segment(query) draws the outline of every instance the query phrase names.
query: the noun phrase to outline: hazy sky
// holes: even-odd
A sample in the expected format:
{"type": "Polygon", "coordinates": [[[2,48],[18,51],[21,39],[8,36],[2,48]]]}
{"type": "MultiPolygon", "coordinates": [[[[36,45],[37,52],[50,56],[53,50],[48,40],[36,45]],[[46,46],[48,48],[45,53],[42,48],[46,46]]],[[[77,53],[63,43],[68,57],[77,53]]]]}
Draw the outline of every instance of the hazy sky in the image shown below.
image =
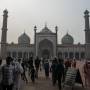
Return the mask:
{"type": "MultiPolygon", "coordinates": [[[[47,24],[50,29],[50,30],[54,31],[55,26],[57,25],[59,27],[58,36],[59,43],[61,43],[61,39],[67,32],[67,31],[73,36],[75,43],[82,42],[80,43],[84,43],[85,38],[84,31],[84,15],[83,13],[87,8],[90,12],[90,0],[0,0],[0,28],[2,28],[2,23],[3,17],[2,17],[4,8],[5,9],[6,7],[9,13],[8,14],[9,18],[8,16],[8,41],[9,43],[13,41],[13,42],[17,43],[18,42],[18,38],[24,31],[29,35],[31,39],[31,43],[33,43],[34,33],[33,29],[34,25],[36,25],[39,32],[44,26],[46,21],[47,23],[47,24]]],[[[1,38],[1,29],[0,31],[0,40],[1,38]]]]}

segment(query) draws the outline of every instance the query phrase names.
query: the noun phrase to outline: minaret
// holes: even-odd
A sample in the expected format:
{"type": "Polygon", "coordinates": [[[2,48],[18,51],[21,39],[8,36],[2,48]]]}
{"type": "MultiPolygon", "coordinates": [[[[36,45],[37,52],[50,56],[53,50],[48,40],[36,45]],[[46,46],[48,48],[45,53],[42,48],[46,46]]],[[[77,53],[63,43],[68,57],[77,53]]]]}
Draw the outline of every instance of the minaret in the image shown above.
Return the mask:
{"type": "Polygon", "coordinates": [[[8,11],[5,9],[3,12],[3,21],[2,30],[1,43],[1,55],[2,59],[5,59],[6,58],[7,48],[6,50],[7,38],[7,21],[8,15],[8,11]]]}
{"type": "Polygon", "coordinates": [[[85,17],[84,15],[85,19],[85,30],[89,30],[89,11],[87,10],[86,9],[84,13],[85,17]]]}
{"type": "Polygon", "coordinates": [[[38,27],[34,26],[34,39],[35,51],[35,57],[36,55],[36,34],[37,28],[38,27]]]}
{"type": "MultiPolygon", "coordinates": [[[[56,41],[57,39],[57,38],[58,26],[55,27],[56,33],[56,41]]],[[[57,42],[58,44],[58,41],[57,42]]]]}
{"type": "Polygon", "coordinates": [[[86,44],[90,43],[90,35],[89,22],[89,11],[87,10],[86,9],[84,13],[85,23],[85,42],[86,44]]]}
{"type": "Polygon", "coordinates": [[[36,44],[36,32],[37,28],[38,27],[34,26],[34,33],[35,37],[34,41],[36,44]]]}
{"type": "Polygon", "coordinates": [[[85,54],[86,60],[90,60],[90,34],[89,21],[89,11],[87,10],[86,9],[84,13],[85,23],[85,54]]]}
{"type": "Polygon", "coordinates": [[[57,35],[58,30],[58,26],[55,27],[56,33],[56,56],[59,56],[57,54],[57,50],[58,38],[58,33],[57,35]]]}

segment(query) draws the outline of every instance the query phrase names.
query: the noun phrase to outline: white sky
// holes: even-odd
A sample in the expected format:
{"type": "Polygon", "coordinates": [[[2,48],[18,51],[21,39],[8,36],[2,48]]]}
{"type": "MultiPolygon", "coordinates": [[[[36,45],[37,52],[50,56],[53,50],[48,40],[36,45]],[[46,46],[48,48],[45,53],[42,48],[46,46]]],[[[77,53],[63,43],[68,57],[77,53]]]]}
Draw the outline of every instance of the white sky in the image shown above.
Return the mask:
{"type": "MultiPolygon", "coordinates": [[[[8,41],[9,43],[13,41],[13,42],[17,43],[18,42],[18,38],[24,31],[29,35],[31,39],[31,43],[33,43],[34,33],[33,29],[34,25],[36,25],[39,32],[44,26],[46,21],[48,26],[53,32],[56,25],[59,27],[58,36],[59,43],[61,43],[61,39],[67,32],[68,31],[74,38],[75,43],[82,42],[80,43],[84,43],[85,38],[84,31],[84,15],[83,13],[87,8],[90,12],[90,0],[0,0],[0,28],[2,28],[2,23],[3,17],[2,17],[4,9],[7,8],[9,12],[8,15],[8,41]]],[[[0,40],[1,38],[1,29],[0,31],[0,40]]]]}

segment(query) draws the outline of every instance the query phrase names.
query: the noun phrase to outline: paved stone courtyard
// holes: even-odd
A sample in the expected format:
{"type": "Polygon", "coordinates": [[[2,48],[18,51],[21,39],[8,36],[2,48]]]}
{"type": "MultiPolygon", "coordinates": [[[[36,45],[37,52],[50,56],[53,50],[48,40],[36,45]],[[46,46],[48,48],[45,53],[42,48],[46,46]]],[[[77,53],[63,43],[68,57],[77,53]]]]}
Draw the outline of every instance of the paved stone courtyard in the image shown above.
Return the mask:
{"type": "MultiPolygon", "coordinates": [[[[21,90],[59,90],[57,84],[56,86],[52,86],[51,75],[50,73],[50,77],[47,79],[46,79],[44,74],[44,70],[40,71],[39,72],[39,77],[35,82],[35,84],[32,83],[29,76],[28,75],[27,73],[28,81],[29,81],[27,85],[23,80],[21,83],[21,90]]],[[[84,76],[82,72],[84,71],[82,69],[84,62],[77,61],[79,62],[77,62],[77,68],[78,66],[81,73],[82,79],[84,82],[84,76]]],[[[77,85],[77,83],[74,88],[74,90],[90,90],[90,88],[88,89],[84,88],[83,89],[81,85],[77,85]]],[[[71,88],[69,87],[66,88],[62,90],[71,90],[71,88]]],[[[3,65],[5,62],[6,61],[3,61],[3,65]]]]}
{"type": "MultiPolygon", "coordinates": [[[[44,71],[40,71],[42,72],[39,72],[39,76],[38,80],[36,80],[35,84],[32,84],[31,80],[28,78],[29,82],[28,84],[23,83],[22,86],[22,90],[59,90],[57,84],[56,86],[52,86],[51,76],[50,74],[50,78],[46,79],[44,73],[44,71]]],[[[74,88],[76,90],[90,90],[85,88],[84,87],[83,89],[81,85],[76,84],[74,88]]],[[[71,90],[71,88],[69,87],[65,88],[62,90],[71,90]]]]}

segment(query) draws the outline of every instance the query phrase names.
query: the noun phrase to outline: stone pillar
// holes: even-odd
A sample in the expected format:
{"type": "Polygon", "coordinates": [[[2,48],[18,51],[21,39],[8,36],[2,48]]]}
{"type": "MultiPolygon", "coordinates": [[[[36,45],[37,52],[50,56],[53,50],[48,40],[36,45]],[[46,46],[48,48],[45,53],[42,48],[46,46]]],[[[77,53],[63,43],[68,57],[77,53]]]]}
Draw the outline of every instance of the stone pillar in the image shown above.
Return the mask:
{"type": "Polygon", "coordinates": [[[34,26],[34,39],[35,51],[35,55],[34,56],[38,55],[37,54],[36,49],[37,48],[36,45],[36,32],[37,28],[38,27],[34,26]]]}
{"type": "Polygon", "coordinates": [[[87,60],[90,60],[90,44],[86,44],[85,51],[86,55],[85,55],[87,60]]]}
{"type": "Polygon", "coordinates": [[[3,21],[2,30],[1,43],[1,55],[2,59],[5,59],[7,55],[6,56],[7,52],[7,24],[8,12],[9,11],[5,10],[3,12],[3,21]]]}
{"type": "Polygon", "coordinates": [[[70,58],[69,51],[69,47],[68,50],[68,58],[70,58]]]}
{"type": "Polygon", "coordinates": [[[57,37],[58,37],[57,33],[58,31],[58,27],[56,26],[55,28],[56,32],[56,56],[58,56],[57,51],[57,50],[58,38],[57,37]]]}
{"type": "Polygon", "coordinates": [[[81,60],[81,45],[79,43],[79,60],[81,60]]]}
{"type": "Polygon", "coordinates": [[[73,44],[73,59],[75,59],[75,48],[73,44]]]}

